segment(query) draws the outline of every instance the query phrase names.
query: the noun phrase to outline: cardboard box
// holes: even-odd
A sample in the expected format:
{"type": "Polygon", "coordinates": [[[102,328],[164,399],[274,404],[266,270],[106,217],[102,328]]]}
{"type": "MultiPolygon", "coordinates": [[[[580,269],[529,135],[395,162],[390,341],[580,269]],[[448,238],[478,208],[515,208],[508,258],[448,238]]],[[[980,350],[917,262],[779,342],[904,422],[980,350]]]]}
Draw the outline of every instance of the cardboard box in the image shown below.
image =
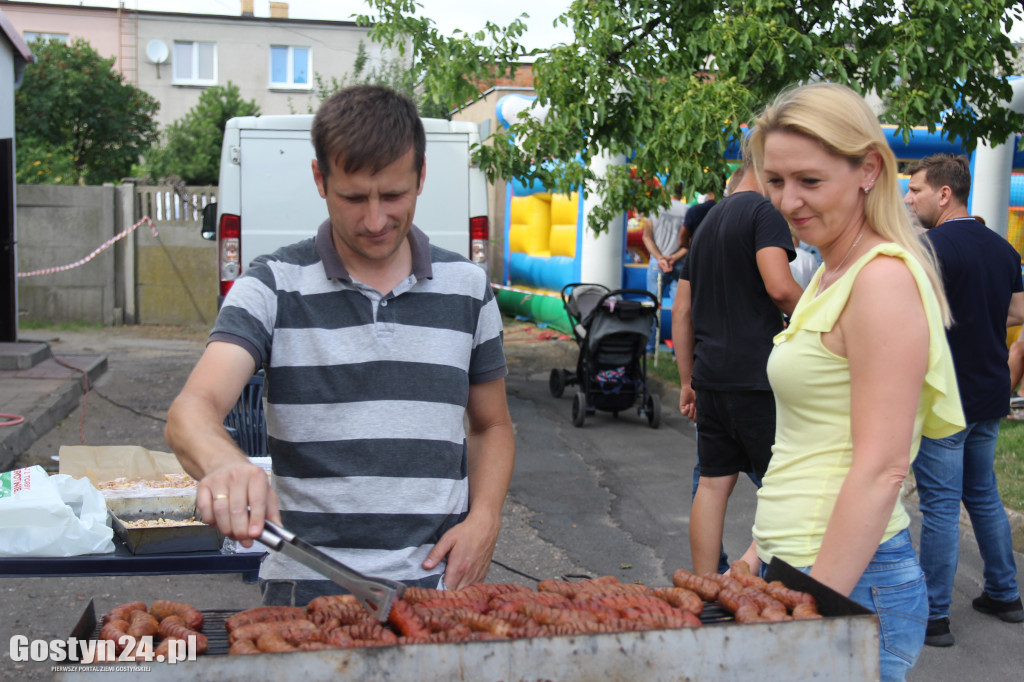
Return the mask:
{"type": "Polygon", "coordinates": [[[189,496],[195,498],[195,485],[184,487],[173,486],[168,483],[167,476],[180,481],[187,476],[174,454],[146,449],[139,446],[65,446],[59,448],[59,473],[68,474],[76,478],[88,478],[109,500],[114,498],[165,497],[189,496]],[[154,481],[151,485],[140,484],[122,489],[103,489],[100,484],[122,478],[131,481],[154,481]]]}

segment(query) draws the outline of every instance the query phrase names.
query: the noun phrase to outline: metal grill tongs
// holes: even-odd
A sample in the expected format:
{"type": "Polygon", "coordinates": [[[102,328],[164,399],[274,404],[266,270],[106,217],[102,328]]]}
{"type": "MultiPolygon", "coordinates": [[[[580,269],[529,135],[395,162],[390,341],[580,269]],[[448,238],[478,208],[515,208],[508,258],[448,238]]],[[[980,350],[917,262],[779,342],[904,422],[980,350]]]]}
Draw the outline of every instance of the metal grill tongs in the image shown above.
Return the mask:
{"type": "Polygon", "coordinates": [[[375,619],[382,622],[387,620],[393,603],[404,594],[405,585],[396,581],[380,578],[370,578],[350,568],[283,528],[269,521],[265,521],[263,531],[257,540],[271,549],[282,553],[321,574],[350,592],[375,619]]]}

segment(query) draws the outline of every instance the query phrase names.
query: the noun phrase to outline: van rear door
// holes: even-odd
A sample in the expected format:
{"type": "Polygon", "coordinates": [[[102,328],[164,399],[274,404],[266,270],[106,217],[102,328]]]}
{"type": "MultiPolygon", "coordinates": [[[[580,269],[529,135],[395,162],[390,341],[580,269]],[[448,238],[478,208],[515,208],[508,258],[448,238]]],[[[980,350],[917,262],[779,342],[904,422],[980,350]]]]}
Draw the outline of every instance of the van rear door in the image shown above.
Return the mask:
{"type": "Polygon", "coordinates": [[[429,235],[431,243],[469,258],[469,180],[470,176],[469,135],[460,133],[432,133],[428,130],[426,137],[426,178],[424,189],[417,202],[414,224],[429,235]]]}
{"type": "Polygon", "coordinates": [[[257,256],[271,253],[283,246],[314,236],[318,227],[328,216],[325,200],[320,197],[312,175],[311,162],[315,155],[308,130],[275,130],[241,129],[240,136],[241,176],[240,180],[242,215],[241,263],[244,271],[257,256]]]}

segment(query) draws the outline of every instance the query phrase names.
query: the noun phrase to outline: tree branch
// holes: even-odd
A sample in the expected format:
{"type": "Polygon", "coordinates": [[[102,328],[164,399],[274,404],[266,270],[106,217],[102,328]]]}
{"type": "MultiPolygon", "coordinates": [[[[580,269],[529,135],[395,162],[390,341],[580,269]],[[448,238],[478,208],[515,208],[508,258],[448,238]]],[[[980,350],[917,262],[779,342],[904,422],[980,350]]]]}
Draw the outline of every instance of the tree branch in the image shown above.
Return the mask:
{"type": "Polygon", "coordinates": [[[643,25],[641,33],[632,37],[621,49],[608,55],[607,60],[611,65],[619,65],[622,55],[628,51],[642,39],[649,37],[653,31],[659,24],[663,23],[663,17],[659,15],[650,19],[647,23],[643,25]]]}

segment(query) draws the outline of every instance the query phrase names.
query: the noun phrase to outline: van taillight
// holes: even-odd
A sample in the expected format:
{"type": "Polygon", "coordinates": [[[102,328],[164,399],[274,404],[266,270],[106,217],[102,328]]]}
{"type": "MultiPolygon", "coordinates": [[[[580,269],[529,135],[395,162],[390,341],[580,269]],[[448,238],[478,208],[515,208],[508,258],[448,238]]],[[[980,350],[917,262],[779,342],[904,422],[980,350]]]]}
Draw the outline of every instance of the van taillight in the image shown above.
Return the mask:
{"type": "Polygon", "coordinates": [[[477,263],[487,263],[487,246],[489,238],[489,221],[486,216],[470,217],[470,260],[477,263]]]}
{"type": "Polygon", "coordinates": [[[228,214],[223,214],[220,219],[218,240],[220,287],[220,296],[226,296],[233,283],[241,274],[240,259],[240,237],[241,233],[240,216],[228,214]]]}

